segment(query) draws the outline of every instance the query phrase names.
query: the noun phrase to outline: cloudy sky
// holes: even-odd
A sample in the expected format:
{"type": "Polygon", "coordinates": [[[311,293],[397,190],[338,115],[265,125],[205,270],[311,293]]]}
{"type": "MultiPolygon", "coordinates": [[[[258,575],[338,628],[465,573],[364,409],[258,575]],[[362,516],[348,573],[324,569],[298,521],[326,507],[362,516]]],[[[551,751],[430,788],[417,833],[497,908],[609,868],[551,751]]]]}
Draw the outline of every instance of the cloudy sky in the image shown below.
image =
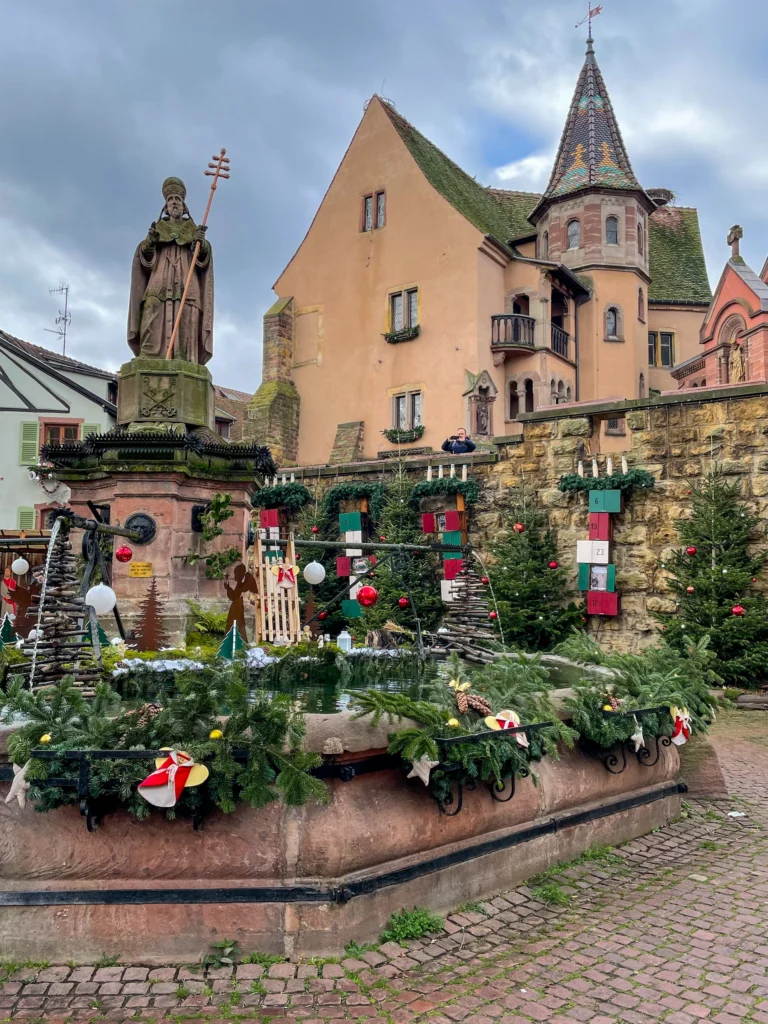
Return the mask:
{"type": "MultiPolygon", "coordinates": [[[[272,300],[271,286],[301,240],[372,93],[381,91],[410,120],[482,183],[539,190],[545,183],[583,56],[585,31],[573,28],[587,9],[579,0],[219,0],[0,0],[5,43],[0,79],[0,328],[37,344],[57,345],[50,333],[59,300],[48,293],[60,281],[70,282],[72,318],[67,354],[114,368],[126,358],[125,325],[131,252],[161,208],[160,182],[171,173],[186,179],[191,213],[199,218],[206,199],[205,163],[224,144],[232,158],[232,178],[218,191],[209,233],[216,255],[216,354],[211,365],[217,382],[252,392],[261,380],[261,316],[272,300]]],[[[713,286],[727,254],[724,238],[731,223],[744,224],[744,257],[758,272],[768,250],[768,140],[763,129],[768,93],[766,0],[604,0],[604,12],[595,22],[596,49],[635,170],[646,187],[665,186],[676,191],[680,204],[698,206],[713,286]]]]}

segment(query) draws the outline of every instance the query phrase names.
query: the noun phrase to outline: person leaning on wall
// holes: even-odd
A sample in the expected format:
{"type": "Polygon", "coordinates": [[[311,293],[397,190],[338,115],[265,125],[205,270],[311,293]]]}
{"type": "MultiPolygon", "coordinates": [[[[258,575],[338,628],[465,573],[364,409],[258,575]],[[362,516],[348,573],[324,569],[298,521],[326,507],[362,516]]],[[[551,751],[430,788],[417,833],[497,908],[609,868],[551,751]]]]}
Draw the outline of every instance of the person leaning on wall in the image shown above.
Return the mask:
{"type": "Polygon", "coordinates": [[[476,445],[469,437],[465,429],[461,427],[454,436],[453,434],[443,442],[442,450],[453,455],[466,454],[472,452],[476,449],[476,445]]]}

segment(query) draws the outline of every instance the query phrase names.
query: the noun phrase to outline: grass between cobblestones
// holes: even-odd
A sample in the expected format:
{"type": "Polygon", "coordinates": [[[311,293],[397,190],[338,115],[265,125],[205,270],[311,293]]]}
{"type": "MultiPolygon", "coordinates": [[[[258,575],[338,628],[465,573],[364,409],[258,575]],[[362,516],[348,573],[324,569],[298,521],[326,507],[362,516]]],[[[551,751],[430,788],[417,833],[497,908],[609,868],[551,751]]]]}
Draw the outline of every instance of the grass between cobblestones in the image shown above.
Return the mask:
{"type": "Polygon", "coordinates": [[[349,945],[344,957],[315,958],[298,964],[252,955],[236,967],[203,969],[117,965],[106,953],[99,966],[5,965],[0,993],[0,1019],[56,1022],[105,1021],[233,1021],[278,1024],[330,1024],[341,1020],[367,1024],[627,1024],[768,1023],[768,712],[730,712],[719,718],[713,738],[732,798],[714,803],[689,800],[682,820],[617,849],[592,851],[571,864],[555,866],[525,885],[484,902],[464,905],[445,920],[443,930],[432,937],[371,947],[349,945]],[[733,808],[746,812],[745,818],[728,818],[733,808]]]}

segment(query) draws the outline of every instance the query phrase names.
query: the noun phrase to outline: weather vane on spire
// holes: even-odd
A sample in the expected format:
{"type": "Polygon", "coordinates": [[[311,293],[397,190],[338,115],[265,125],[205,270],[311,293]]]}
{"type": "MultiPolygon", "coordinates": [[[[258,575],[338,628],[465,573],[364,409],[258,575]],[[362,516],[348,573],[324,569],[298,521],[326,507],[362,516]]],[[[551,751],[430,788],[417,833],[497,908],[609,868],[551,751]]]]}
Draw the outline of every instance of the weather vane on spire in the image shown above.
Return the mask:
{"type": "Polygon", "coordinates": [[[589,38],[592,39],[592,19],[600,14],[603,8],[600,4],[594,8],[591,7],[591,0],[588,0],[588,14],[574,27],[578,28],[582,26],[583,24],[588,22],[589,28],[589,38]]]}

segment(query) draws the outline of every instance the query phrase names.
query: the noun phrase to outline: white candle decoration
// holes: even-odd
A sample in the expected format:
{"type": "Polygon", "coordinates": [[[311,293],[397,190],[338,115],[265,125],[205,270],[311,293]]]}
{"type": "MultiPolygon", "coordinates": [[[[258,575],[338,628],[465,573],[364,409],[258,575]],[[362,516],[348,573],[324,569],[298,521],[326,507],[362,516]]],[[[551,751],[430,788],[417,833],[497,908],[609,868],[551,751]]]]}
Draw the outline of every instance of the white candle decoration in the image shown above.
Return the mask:
{"type": "Polygon", "coordinates": [[[613,461],[611,456],[608,456],[606,465],[607,471],[607,475],[610,476],[613,474],[613,461]]]}
{"type": "Polygon", "coordinates": [[[584,462],[580,461],[578,463],[577,470],[579,477],[583,478],[584,476],[584,468],[583,463],[584,462]]]}
{"type": "Polygon", "coordinates": [[[597,479],[599,475],[597,459],[593,457],[592,464],[592,472],[593,478],[597,479]]]}
{"type": "Polygon", "coordinates": [[[623,474],[627,474],[628,470],[628,466],[626,457],[622,455],[621,465],[622,463],[622,472],[623,474]]]}

